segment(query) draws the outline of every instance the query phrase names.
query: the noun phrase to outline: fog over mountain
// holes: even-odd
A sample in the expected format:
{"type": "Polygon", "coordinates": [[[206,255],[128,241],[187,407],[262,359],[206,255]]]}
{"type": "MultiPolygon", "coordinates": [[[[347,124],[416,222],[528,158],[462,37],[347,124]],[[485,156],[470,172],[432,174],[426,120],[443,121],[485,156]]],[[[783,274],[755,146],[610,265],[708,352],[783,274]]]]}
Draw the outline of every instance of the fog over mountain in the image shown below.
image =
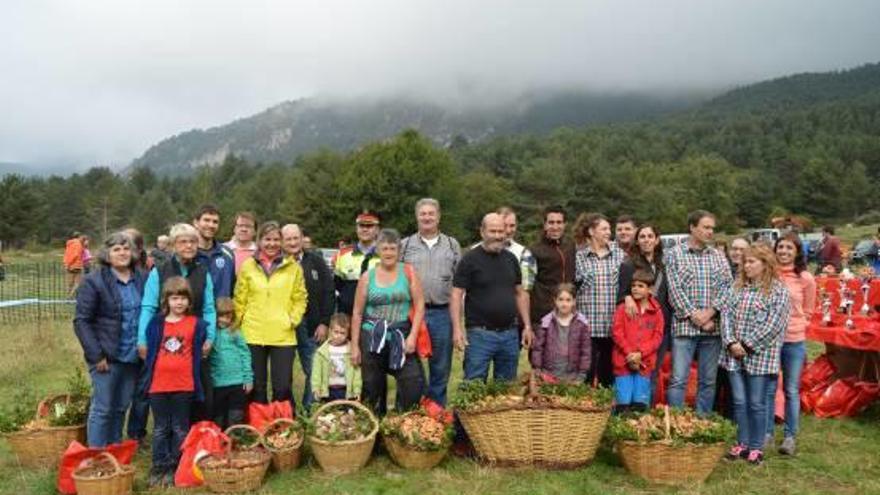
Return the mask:
{"type": "Polygon", "coordinates": [[[5,2],[0,22],[5,41],[0,46],[0,110],[0,162],[125,166],[155,143],[190,129],[205,129],[243,118],[282,102],[314,97],[323,100],[400,99],[437,105],[449,112],[481,105],[506,106],[524,94],[570,91],[653,94],[718,93],[734,86],[799,72],[836,70],[880,59],[880,3],[869,0],[804,2],[741,0],[655,2],[647,0],[527,2],[449,0],[445,2],[420,0],[257,2],[155,0],[151,2],[95,0],[82,2],[13,0],[5,2]]]}

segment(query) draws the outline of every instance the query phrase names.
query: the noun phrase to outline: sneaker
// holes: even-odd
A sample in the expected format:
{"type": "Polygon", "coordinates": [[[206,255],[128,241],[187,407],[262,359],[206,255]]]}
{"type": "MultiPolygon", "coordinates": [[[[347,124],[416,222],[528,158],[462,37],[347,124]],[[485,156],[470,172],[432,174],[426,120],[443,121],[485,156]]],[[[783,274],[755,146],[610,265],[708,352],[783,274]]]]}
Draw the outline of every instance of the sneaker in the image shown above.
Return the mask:
{"type": "Polygon", "coordinates": [[[153,488],[162,486],[164,479],[164,473],[159,472],[151,470],[148,479],[148,487],[153,488]]]}
{"type": "Polygon", "coordinates": [[[172,488],[175,486],[174,479],[176,471],[172,470],[165,473],[163,477],[162,484],[165,487],[172,488]]]}
{"type": "Polygon", "coordinates": [[[751,450],[748,455],[747,462],[753,465],[758,466],[762,464],[764,458],[762,450],[751,450]]]}
{"type": "Polygon", "coordinates": [[[734,461],[738,459],[746,459],[749,453],[748,449],[745,445],[741,444],[736,444],[730,448],[725,457],[727,460],[734,461]]]}
{"type": "Polygon", "coordinates": [[[764,450],[771,450],[774,446],[774,436],[771,434],[765,434],[764,450]]]}
{"type": "Polygon", "coordinates": [[[783,441],[778,450],[780,454],[792,456],[795,455],[796,447],[795,437],[785,437],[783,441]]]}

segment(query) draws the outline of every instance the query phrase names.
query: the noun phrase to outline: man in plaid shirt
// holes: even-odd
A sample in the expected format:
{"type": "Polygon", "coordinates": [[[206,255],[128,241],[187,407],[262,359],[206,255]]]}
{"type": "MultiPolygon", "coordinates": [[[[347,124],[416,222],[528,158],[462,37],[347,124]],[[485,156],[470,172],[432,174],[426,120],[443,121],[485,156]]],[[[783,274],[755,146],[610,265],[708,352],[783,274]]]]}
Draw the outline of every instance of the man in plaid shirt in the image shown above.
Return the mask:
{"type": "Polygon", "coordinates": [[[715,218],[709,211],[697,210],[688,215],[690,234],[687,243],[674,247],[666,256],[666,266],[670,301],[674,311],[672,325],[672,373],[667,394],[667,401],[670,406],[682,407],[694,353],[698,352],[698,390],[696,408],[699,415],[710,412],[714,403],[715,385],[721,347],[718,317],[727,307],[731,292],[732,274],[725,256],[709,245],[714,236],[715,218]]]}
{"type": "Polygon", "coordinates": [[[604,216],[595,213],[588,222],[588,243],[585,248],[577,252],[575,262],[575,283],[577,287],[576,304],[577,310],[587,318],[590,327],[592,342],[591,372],[588,381],[592,381],[595,376],[603,386],[610,387],[614,380],[611,356],[613,345],[611,331],[615,309],[620,266],[627,255],[614,243],[610,241],[611,233],[610,224],[604,216]]]}

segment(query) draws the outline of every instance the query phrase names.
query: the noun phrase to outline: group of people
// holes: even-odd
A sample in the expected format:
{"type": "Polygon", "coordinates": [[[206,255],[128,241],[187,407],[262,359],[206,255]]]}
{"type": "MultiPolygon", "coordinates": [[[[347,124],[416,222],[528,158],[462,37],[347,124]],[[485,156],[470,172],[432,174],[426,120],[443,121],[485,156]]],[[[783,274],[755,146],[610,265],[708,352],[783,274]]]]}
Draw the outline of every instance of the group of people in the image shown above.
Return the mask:
{"type": "Polygon", "coordinates": [[[486,214],[480,226],[481,241],[466,250],[440,228],[441,210],[438,201],[426,197],[414,205],[418,231],[403,239],[394,229],[382,229],[378,213],[364,210],[355,217],[357,242],[337,253],[331,269],[319,253],[305,247],[303,231],[297,224],[261,223],[248,211],[235,214],[233,240],[219,243],[220,211],[209,204],[198,209],[190,223],[175,224],[159,242],[169,246],[146,254],[142,237],[134,228],[114,233],[103,242],[99,268],[87,276],[77,291],[75,330],[83,349],[94,389],[88,423],[88,444],[98,447],[121,441],[127,415],[129,437],[142,440],[149,411],[154,419],[150,484],[169,483],[191,420],[212,419],[222,426],[242,422],[248,401],[295,401],[292,370],[297,355],[306,378],[301,404],[344,398],[361,400],[382,416],[387,410],[387,376],[396,378],[395,408],[415,408],[425,397],[445,407],[454,347],[464,352],[464,379],[503,380],[516,379],[521,350],[525,348],[533,368],[554,378],[614,387],[618,410],[648,408],[664,356],[671,353],[672,373],[666,399],[671,406],[682,406],[692,360],[699,360],[698,413],[712,411],[718,365],[728,372],[738,439],[729,456],[760,464],[772,427],[772,402],[781,367],[787,400],[784,452],[793,454],[798,412],[797,383],[804,357],[804,328],[814,303],[814,284],[804,268],[798,238],[785,235],[774,247],[745,246],[738,261],[731,263],[712,244],[716,219],[706,210],[688,216],[689,240],[664,254],[657,227],[618,217],[613,237],[610,220],[599,214],[581,214],[568,237],[566,212],[559,206],[545,210],[541,238],[527,247],[517,242],[517,216],[509,207],[486,214]]]}

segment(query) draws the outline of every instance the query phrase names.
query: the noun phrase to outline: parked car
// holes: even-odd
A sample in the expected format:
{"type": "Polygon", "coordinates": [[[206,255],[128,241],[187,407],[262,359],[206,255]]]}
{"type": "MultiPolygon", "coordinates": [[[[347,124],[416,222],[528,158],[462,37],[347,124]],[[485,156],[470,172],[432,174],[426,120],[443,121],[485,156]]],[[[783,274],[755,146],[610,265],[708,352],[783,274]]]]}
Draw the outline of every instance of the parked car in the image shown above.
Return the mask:
{"type": "Polygon", "coordinates": [[[686,243],[689,236],[689,234],[665,234],[661,236],[661,242],[665,251],[679,245],[686,243]]]}
{"type": "Polygon", "coordinates": [[[764,228],[762,229],[755,229],[748,234],[748,238],[751,243],[760,242],[764,242],[773,246],[782,234],[781,229],[769,228],[764,228]]]}
{"type": "Polygon", "coordinates": [[[877,249],[874,240],[866,239],[858,242],[853,249],[851,255],[851,264],[864,264],[871,263],[877,255],[877,249]]]}

